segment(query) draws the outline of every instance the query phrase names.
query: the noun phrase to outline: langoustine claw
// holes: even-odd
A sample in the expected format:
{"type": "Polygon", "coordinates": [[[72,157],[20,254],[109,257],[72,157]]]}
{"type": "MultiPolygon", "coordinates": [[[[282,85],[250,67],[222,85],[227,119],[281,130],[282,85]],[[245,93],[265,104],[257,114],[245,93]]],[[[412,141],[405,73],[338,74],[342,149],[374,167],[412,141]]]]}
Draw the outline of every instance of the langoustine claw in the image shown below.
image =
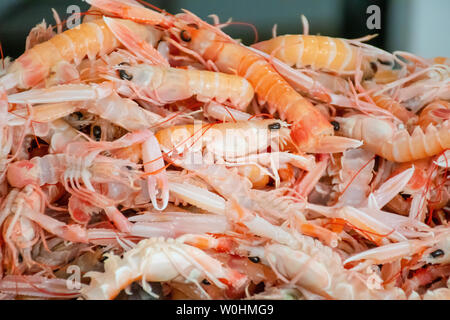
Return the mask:
{"type": "Polygon", "coordinates": [[[165,167],[163,157],[156,137],[152,134],[142,145],[142,157],[144,164],[144,170],[147,176],[147,182],[148,190],[153,206],[158,210],[164,210],[168,204],[169,194],[169,183],[165,171],[165,167]],[[157,199],[157,195],[162,198],[162,202],[159,206],[157,199]]]}

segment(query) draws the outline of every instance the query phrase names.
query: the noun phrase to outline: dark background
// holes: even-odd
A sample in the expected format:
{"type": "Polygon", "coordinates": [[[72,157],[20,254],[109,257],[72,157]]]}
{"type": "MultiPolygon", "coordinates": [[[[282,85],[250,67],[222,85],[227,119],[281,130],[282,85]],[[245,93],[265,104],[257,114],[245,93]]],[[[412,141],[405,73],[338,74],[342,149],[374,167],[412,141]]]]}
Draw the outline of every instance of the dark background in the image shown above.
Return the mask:
{"type": "MultiPolygon", "coordinates": [[[[230,16],[235,21],[241,21],[251,23],[257,27],[260,40],[270,38],[273,25],[278,24],[278,34],[302,33],[300,14],[304,14],[308,19],[310,26],[310,34],[318,34],[348,38],[355,38],[374,33],[366,28],[366,19],[370,16],[366,12],[367,7],[372,4],[376,4],[381,8],[382,28],[378,32],[379,36],[369,43],[385,49],[386,43],[386,37],[385,30],[389,30],[386,19],[389,10],[388,1],[344,0],[318,0],[314,1],[302,0],[150,0],[151,3],[172,13],[179,13],[181,8],[185,8],[210,22],[207,16],[213,13],[217,14],[224,23],[230,16]]],[[[81,0],[0,0],[0,40],[5,54],[17,58],[24,50],[26,37],[30,30],[44,18],[48,24],[56,25],[50,8],[54,8],[59,14],[62,20],[68,16],[66,12],[68,6],[74,4],[79,5],[82,12],[88,9],[89,5],[81,0]]],[[[242,39],[246,44],[251,44],[254,39],[253,31],[249,27],[241,25],[233,25],[224,30],[233,37],[242,39]]]]}

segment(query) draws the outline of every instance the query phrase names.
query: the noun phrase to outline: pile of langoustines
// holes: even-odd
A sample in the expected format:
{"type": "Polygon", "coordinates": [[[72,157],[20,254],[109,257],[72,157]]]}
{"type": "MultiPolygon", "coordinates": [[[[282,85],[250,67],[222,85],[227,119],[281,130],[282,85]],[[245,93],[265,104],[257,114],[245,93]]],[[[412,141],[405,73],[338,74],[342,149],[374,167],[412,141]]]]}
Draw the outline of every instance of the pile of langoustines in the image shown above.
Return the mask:
{"type": "Polygon", "coordinates": [[[54,29],[43,22],[32,29],[26,40],[26,50],[17,60],[3,59],[0,71],[0,199],[0,298],[97,299],[331,299],[450,299],[450,248],[449,208],[450,114],[449,60],[442,57],[427,59],[406,52],[389,53],[365,43],[370,37],[353,40],[307,35],[283,35],[247,46],[225,34],[216,16],[211,25],[188,11],[173,15],[126,0],[88,0],[91,6],[79,26],[64,31],[60,22],[54,29]]]}

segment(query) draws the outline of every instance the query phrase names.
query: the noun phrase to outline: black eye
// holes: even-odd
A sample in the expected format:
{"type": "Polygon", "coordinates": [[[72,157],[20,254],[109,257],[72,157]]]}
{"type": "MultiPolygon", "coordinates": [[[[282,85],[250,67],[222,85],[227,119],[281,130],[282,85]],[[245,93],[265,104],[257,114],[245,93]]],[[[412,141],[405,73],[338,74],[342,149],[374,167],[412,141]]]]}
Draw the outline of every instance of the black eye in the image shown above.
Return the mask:
{"type": "Polygon", "coordinates": [[[191,36],[188,31],[184,30],[183,29],[180,33],[180,37],[183,41],[188,42],[192,41],[191,40],[191,36]]]}
{"type": "Polygon", "coordinates": [[[401,197],[405,200],[409,199],[411,196],[412,195],[401,193],[400,192],[401,197]]]}
{"type": "Polygon", "coordinates": [[[256,256],[252,257],[248,257],[249,260],[254,263],[258,263],[260,262],[260,258],[256,256]]]}
{"type": "Polygon", "coordinates": [[[211,284],[207,279],[203,279],[202,282],[202,283],[206,285],[210,285],[211,284]]]}
{"type": "Polygon", "coordinates": [[[430,257],[436,258],[440,256],[444,255],[444,251],[440,249],[433,251],[430,255],[432,256],[430,257]]]}
{"type": "Polygon", "coordinates": [[[335,131],[338,131],[340,128],[340,126],[339,122],[335,121],[331,121],[331,125],[332,124],[335,131]]]}
{"type": "Polygon", "coordinates": [[[269,130],[277,130],[281,128],[281,124],[277,122],[271,124],[269,124],[268,127],[269,130]]]}
{"type": "Polygon", "coordinates": [[[95,141],[99,141],[101,137],[101,128],[98,126],[94,126],[93,128],[93,132],[94,138],[97,140],[95,141]]]}
{"type": "Polygon", "coordinates": [[[199,30],[199,26],[195,23],[190,23],[186,26],[199,30]]]}
{"type": "Polygon", "coordinates": [[[370,62],[370,66],[374,73],[376,73],[378,69],[377,64],[374,62],[370,62]]]}
{"type": "Polygon", "coordinates": [[[38,145],[35,139],[34,138],[31,142],[30,146],[27,148],[28,152],[31,152],[32,150],[37,148],[38,146],[38,145]]]}
{"type": "Polygon", "coordinates": [[[133,78],[133,76],[128,74],[125,70],[119,69],[121,70],[118,70],[120,78],[123,80],[132,80],[133,78]]]}
{"type": "Polygon", "coordinates": [[[83,118],[83,114],[80,112],[78,111],[73,114],[79,119],[77,120],[81,120],[83,118]]]}
{"type": "Polygon", "coordinates": [[[393,62],[391,61],[387,61],[379,59],[377,59],[378,62],[383,65],[388,66],[393,66],[393,62]]]}

